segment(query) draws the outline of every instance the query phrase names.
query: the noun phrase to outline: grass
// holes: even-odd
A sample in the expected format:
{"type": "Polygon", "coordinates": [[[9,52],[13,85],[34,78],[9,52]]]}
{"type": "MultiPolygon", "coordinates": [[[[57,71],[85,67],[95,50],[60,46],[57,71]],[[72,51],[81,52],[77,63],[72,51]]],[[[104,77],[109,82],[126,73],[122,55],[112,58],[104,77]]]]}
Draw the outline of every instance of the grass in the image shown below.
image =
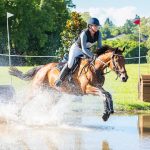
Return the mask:
{"type": "MultiPolygon", "coordinates": [[[[129,64],[131,65],[126,65],[127,72],[129,77],[128,81],[126,83],[120,82],[120,79],[116,80],[115,81],[116,75],[114,72],[112,72],[106,75],[106,78],[104,88],[112,94],[115,106],[116,109],[125,111],[144,111],[149,112],[150,110],[150,103],[147,102],[143,102],[138,99],[138,64],[129,64]]],[[[0,67],[0,85],[5,84],[10,84],[10,79],[11,79],[8,73],[8,67],[0,67]]],[[[12,83],[16,90],[18,90],[22,87],[26,86],[29,83],[21,80],[16,78],[17,77],[12,77],[12,83]]],[[[141,74],[150,74],[150,64],[141,64],[140,66],[140,70],[141,74]]],[[[28,70],[33,67],[16,67],[19,69],[24,72],[28,70]]]]}
{"type": "MultiPolygon", "coordinates": [[[[138,98],[138,64],[129,64],[131,65],[126,65],[126,69],[129,77],[128,81],[125,83],[120,82],[120,80],[115,80],[116,76],[113,72],[107,75],[106,76],[106,81],[104,86],[105,88],[106,89],[111,92],[112,95],[117,109],[122,110],[133,111],[137,110],[137,111],[141,110],[148,111],[150,110],[150,103],[141,101],[138,98]]],[[[140,70],[141,74],[150,74],[150,64],[141,64],[140,66],[140,70]]]]}

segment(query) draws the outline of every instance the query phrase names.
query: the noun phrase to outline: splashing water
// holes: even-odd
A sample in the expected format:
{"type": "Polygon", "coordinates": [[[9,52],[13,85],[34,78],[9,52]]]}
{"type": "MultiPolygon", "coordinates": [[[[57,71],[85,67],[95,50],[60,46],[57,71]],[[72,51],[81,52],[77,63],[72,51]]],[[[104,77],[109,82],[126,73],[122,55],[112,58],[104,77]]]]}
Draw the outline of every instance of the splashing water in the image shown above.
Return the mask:
{"type": "Polygon", "coordinates": [[[23,124],[31,126],[47,126],[45,125],[52,126],[59,126],[67,123],[72,124],[78,124],[78,116],[85,113],[86,114],[94,111],[96,112],[104,109],[99,107],[104,105],[100,104],[101,105],[97,106],[97,101],[100,102],[98,98],[87,96],[85,96],[82,100],[80,96],[67,95],[69,94],[64,94],[51,90],[39,90],[34,98],[23,106],[23,109],[22,107],[25,97],[26,89],[22,89],[21,91],[17,91],[17,93],[13,100],[12,100],[8,103],[1,103],[0,108],[0,117],[5,118],[6,122],[10,123],[14,122],[18,124],[23,124]],[[18,116],[18,112],[21,108],[21,112],[18,116]]]}
{"type": "Polygon", "coordinates": [[[139,140],[142,146],[149,146],[149,139],[141,141],[138,134],[137,127],[137,116],[112,116],[109,121],[105,123],[101,121],[100,116],[103,107],[102,100],[98,97],[89,96],[85,96],[81,99],[80,97],[64,94],[63,94],[49,90],[39,91],[37,95],[30,101],[24,106],[19,117],[18,115],[18,111],[21,107],[25,98],[24,93],[27,93],[26,90],[18,91],[13,100],[5,102],[1,102],[0,109],[0,149],[22,150],[26,149],[35,150],[57,150],[83,149],[87,150],[94,149],[128,149],[139,149],[139,140]],[[121,142],[127,140],[125,139],[130,139],[127,141],[135,140],[132,142],[121,142]],[[118,145],[121,143],[120,148],[118,145]]]}
{"type": "Polygon", "coordinates": [[[7,121],[18,121],[25,124],[30,125],[58,125],[63,123],[64,115],[68,110],[69,112],[69,107],[71,100],[71,96],[69,95],[57,93],[53,91],[48,91],[46,90],[42,91],[38,91],[38,95],[37,95],[23,107],[21,111],[20,116],[18,116],[18,111],[21,107],[23,103],[24,99],[24,89],[23,91],[18,93],[15,97],[13,101],[8,103],[1,103],[0,108],[0,116],[3,116],[4,119],[5,117],[7,121]]]}

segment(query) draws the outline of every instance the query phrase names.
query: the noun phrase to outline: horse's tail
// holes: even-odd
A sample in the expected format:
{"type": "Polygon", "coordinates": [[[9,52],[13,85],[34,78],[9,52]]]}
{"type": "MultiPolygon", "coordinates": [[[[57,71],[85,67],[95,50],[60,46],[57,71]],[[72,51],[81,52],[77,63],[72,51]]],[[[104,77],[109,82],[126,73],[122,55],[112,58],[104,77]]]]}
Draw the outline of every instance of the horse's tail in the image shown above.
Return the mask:
{"type": "Polygon", "coordinates": [[[9,74],[17,77],[21,79],[22,80],[28,81],[32,80],[35,75],[38,71],[39,70],[44,66],[42,65],[40,66],[38,66],[33,68],[28,71],[29,72],[24,73],[20,71],[15,67],[10,67],[9,70],[9,74]]]}

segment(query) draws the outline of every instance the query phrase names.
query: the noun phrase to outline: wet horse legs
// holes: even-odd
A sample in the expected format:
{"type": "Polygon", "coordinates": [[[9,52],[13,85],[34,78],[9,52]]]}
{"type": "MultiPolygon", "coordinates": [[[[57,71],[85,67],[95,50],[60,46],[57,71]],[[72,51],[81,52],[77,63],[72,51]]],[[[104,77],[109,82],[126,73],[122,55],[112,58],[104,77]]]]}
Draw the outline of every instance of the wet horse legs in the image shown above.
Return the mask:
{"type": "Polygon", "coordinates": [[[111,113],[114,113],[113,104],[112,97],[110,93],[106,91],[101,87],[102,88],[98,88],[90,85],[87,85],[86,88],[86,93],[89,94],[97,95],[101,96],[102,95],[104,99],[103,101],[104,105],[104,112],[102,118],[104,121],[107,121],[111,113]]]}
{"type": "Polygon", "coordinates": [[[104,112],[102,117],[104,121],[107,121],[110,115],[110,114],[114,113],[113,104],[112,97],[110,93],[106,91],[102,88],[103,89],[100,89],[103,95],[104,99],[103,104],[104,102],[104,112]]]}

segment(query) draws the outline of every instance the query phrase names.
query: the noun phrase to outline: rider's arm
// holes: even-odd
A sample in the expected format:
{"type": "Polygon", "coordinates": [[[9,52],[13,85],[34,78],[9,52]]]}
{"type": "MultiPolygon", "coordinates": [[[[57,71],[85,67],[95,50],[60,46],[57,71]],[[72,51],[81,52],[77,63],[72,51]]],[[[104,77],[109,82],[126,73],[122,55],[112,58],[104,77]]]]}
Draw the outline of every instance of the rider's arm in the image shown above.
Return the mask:
{"type": "Polygon", "coordinates": [[[102,46],[102,37],[101,32],[99,32],[97,44],[97,48],[100,49],[102,46]]]}
{"type": "Polygon", "coordinates": [[[93,53],[88,49],[87,49],[86,45],[87,37],[86,33],[83,31],[80,36],[81,40],[81,47],[84,54],[91,58],[93,57],[93,53]]]}

